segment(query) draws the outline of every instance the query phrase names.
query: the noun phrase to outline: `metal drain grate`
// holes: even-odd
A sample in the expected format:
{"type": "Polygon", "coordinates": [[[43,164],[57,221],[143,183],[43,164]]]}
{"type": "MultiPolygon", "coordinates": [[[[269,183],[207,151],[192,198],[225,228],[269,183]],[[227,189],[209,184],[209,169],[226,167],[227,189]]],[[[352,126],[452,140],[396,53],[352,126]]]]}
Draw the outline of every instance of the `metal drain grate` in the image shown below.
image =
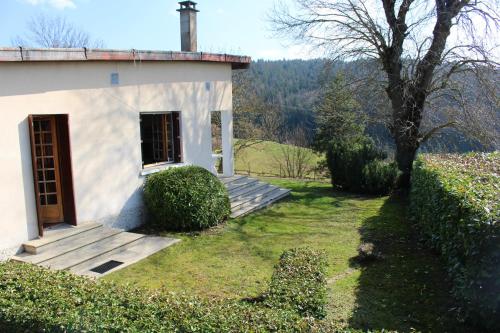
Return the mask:
{"type": "Polygon", "coordinates": [[[91,269],[90,271],[101,274],[103,274],[123,264],[123,262],[122,262],[111,260],[91,269]]]}

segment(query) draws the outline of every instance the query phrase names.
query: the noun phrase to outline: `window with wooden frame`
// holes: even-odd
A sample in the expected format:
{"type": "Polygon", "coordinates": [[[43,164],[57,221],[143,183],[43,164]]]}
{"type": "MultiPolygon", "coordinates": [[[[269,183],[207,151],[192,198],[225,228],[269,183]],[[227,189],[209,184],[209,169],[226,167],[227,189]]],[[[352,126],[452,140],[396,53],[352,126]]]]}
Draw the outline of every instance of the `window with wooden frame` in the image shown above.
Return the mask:
{"type": "Polygon", "coordinates": [[[140,120],[141,143],[142,157],[142,163],[143,167],[163,163],[180,163],[182,160],[181,143],[180,122],[180,112],[166,112],[164,113],[140,113],[140,120]]]}

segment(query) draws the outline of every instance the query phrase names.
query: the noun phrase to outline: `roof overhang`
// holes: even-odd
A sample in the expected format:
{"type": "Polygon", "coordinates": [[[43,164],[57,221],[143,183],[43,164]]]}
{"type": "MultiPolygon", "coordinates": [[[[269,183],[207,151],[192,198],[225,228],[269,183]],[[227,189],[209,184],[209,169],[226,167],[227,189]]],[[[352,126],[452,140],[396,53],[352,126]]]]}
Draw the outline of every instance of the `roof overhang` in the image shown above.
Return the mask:
{"type": "Polygon", "coordinates": [[[5,62],[54,62],[107,61],[114,62],[118,61],[129,62],[135,62],[188,61],[214,63],[224,63],[231,64],[232,69],[247,69],[251,62],[251,58],[247,56],[241,56],[225,54],[220,54],[200,52],[177,52],[171,51],[131,50],[96,49],[78,48],[36,48],[10,47],[8,48],[0,48],[0,63],[5,62]]]}

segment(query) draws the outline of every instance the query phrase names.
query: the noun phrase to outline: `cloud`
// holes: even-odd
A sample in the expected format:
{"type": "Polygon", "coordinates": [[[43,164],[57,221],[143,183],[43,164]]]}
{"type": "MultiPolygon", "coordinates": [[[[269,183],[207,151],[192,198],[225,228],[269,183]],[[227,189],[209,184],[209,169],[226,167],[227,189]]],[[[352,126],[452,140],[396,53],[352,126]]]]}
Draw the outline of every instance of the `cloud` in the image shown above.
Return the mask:
{"type": "Polygon", "coordinates": [[[24,2],[28,3],[35,6],[40,5],[49,5],[55,8],[60,10],[68,8],[76,8],[76,3],[75,5],[74,0],[24,0],[24,2]]]}

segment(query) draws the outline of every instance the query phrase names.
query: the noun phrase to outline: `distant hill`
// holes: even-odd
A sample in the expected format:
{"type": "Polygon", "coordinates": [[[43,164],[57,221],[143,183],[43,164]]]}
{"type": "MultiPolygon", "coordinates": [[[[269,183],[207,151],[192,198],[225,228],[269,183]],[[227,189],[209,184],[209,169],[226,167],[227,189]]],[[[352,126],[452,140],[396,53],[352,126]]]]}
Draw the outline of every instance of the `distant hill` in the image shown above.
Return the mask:
{"type": "MultiPolygon", "coordinates": [[[[316,128],[314,113],[314,106],[321,101],[322,86],[340,69],[354,76],[368,69],[367,63],[356,62],[331,64],[322,59],[312,60],[280,60],[274,61],[258,60],[253,62],[247,74],[249,79],[253,82],[256,93],[267,102],[279,108],[284,116],[286,125],[290,130],[298,126],[304,129],[312,136],[316,128]]],[[[467,138],[457,131],[452,129],[447,129],[439,136],[431,140],[421,148],[425,151],[463,152],[474,150],[483,150],[484,148],[479,142],[467,138]]],[[[393,141],[385,125],[378,122],[373,122],[368,125],[367,133],[374,138],[378,145],[389,151],[393,149],[393,141]]],[[[377,97],[379,102],[382,95],[374,97],[370,88],[357,90],[357,98],[362,106],[365,113],[372,114],[376,112],[377,104],[372,101],[377,97]]]]}
{"type": "Polygon", "coordinates": [[[261,60],[254,62],[250,68],[250,74],[255,83],[255,87],[257,92],[265,101],[280,107],[285,115],[288,125],[291,127],[301,126],[311,130],[315,128],[314,116],[312,112],[314,104],[318,102],[319,93],[321,86],[319,78],[324,67],[324,60],[299,60],[265,61],[261,60]]]}
{"type": "Polygon", "coordinates": [[[257,95],[262,98],[267,103],[279,108],[284,115],[286,126],[290,129],[300,126],[312,134],[316,126],[313,111],[314,106],[319,100],[319,96],[321,85],[319,76],[324,67],[324,60],[316,59],[318,60],[296,60],[268,61],[260,60],[253,62],[246,75],[253,84],[257,95]]]}

